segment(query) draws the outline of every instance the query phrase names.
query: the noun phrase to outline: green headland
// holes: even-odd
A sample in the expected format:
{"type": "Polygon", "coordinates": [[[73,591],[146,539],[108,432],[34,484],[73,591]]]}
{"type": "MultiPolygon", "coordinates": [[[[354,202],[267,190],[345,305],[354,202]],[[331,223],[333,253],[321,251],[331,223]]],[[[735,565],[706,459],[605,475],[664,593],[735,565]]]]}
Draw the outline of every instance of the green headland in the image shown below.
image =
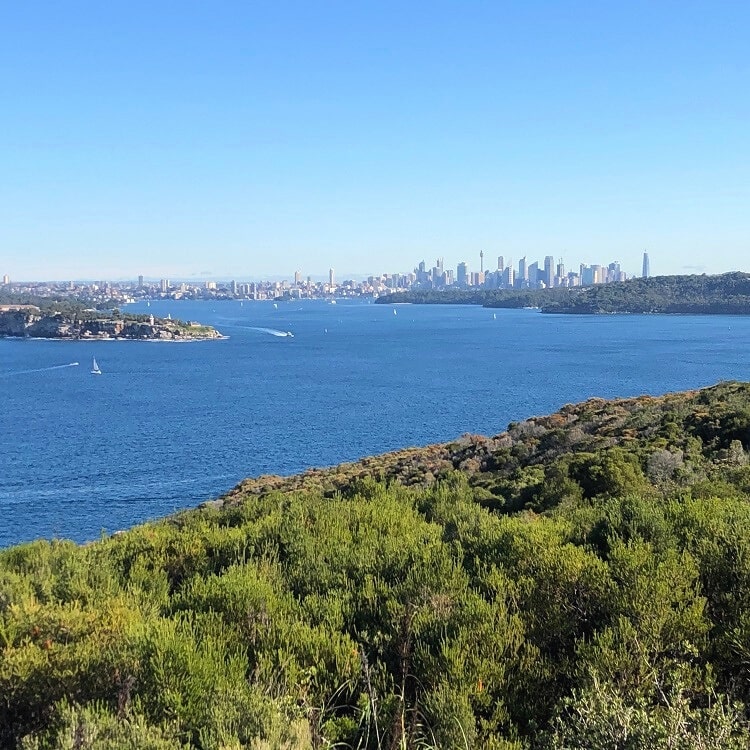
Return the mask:
{"type": "Polygon", "coordinates": [[[730,382],[700,391],[613,401],[595,399],[515,424],[493,438],[468,435],[448,444],[414,448],[291,477],[262,477],[245,481],[224,497],[191,511],[78,545],[61,540],[36,542],[0,551],[0,746],[12,748],[443,748],[738,749],[750,746],[750,384],[730,382]]]}
{"type": "Polygon", "coordinates": [[[453,289],[416,291],[383,296],[376,301],[381,304],[410,302],[416,304],[471,304],[494,308],[512,308],[537,307],[546,313],[584,314],[631,313],[674,314],[750,314],[750,274],[734,272],[720,275],[679,275],[632,279],[627,281],[583,287],[540,289],[453,289]]]}

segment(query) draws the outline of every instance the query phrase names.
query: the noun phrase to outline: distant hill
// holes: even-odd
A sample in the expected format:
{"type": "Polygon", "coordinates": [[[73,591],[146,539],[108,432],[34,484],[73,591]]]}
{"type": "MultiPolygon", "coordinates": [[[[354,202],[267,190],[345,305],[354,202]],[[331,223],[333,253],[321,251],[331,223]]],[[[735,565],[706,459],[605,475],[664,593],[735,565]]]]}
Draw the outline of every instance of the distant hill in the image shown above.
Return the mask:
{"type": "Polygon", "coordinates": [[[424,304],[451,304],[478,305],[486,307],[519,309],[526,307],[540,307],[556,300],[566,300],[577,291],[566,288],[542,289],[465,289],[451,287],[441,290],[416,290],[408,292],[402,292],[380,296],[375,304],[396,304],[401,303],[424,304]]]}
{"type": "Polygon", "coordinates": [[[450,443],[400,451],[290,477],[249,478],[226,496],[199,508],[80,546],[59,540],[12,547],[0,553],[0,746],[30,748],[334,748],[632,749],[737,750],[750,746],[750,383],[724,383],[700,391],[609,401],[594,399],[518,423],[492,438],[467,435],[450,443]]]}
{"type": "Polygon", "coordinates": [[[682,275],[632,279],[625,282],[595,285],[586,287],[531,290],[467,290],[421,291],[384,296],[377,300],[382,304],[392,304],[398,302],[411,302],[417,304],[475,304],[493,308],[539,307],[544,313],[585,314],[631,313],[692,314],[750,314],[750,274],[737,272],[720,275],[682,275]]]}
{"type": "Polygon", "coordinates": [[[94,340],[101,339],[162,340],[191,340],[224,338],[215,328],[194,322],[187,322],[144,315],[121,314],[118,310],[107,314],[99,311],[84,311],[80,313],[65,313],[53,311],[42,313],[37,307],[25,305],[0,307],[0,337],[29,338],[74,339],[94,340]]]}
{"type": "Polygon", "coordinates": [[[547,302],[543,307],[543,312],[592,314],[603,313],[637,313],[750,314],[750,274],[735,272],[716,276],[698,275],[666,276],[633,279],[625,282],[587,287],[576,294],[547,302]]]}

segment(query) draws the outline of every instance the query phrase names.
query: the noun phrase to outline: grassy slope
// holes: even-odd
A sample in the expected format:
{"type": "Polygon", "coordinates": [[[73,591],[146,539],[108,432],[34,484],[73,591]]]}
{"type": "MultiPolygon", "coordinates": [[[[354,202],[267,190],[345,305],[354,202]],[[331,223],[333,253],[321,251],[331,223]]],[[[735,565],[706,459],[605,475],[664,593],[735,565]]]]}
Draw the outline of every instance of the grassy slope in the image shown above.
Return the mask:
{"type": "Polygon", "coordinates": [[[702,391],[608,402],[593,400],[511,426],[495,438],[467,436],[451,444],[411,449],[294,477],[249,479],[218,502],[81,547],[65,542],[38,542],[0,552],[0,745],[11,747],[329,747],[525,747],[740,748],[749,742],[745,704],[750,700],[750,470],[750,384],[727,383],[702,391]]]}

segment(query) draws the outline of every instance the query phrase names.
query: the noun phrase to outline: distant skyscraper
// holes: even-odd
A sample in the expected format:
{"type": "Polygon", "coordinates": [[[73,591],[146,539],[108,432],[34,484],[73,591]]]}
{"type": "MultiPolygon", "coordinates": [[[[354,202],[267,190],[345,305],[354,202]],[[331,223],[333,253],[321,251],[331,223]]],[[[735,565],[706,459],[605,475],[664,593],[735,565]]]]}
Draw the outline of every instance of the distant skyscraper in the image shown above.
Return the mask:
{"type": "Polygon", "coordinates": [[[301,282],[301,271],[297,270],[294,275],[294,281],[295,285],[299,285],[301,282]]]}
{"type": "Polygon", "coordinates": [[[160,284],[161,292],[164,293],[168,292],[170,284],[168,279],[161,279],[160,284]]]}
{"type": "Polygon", "coordinates": [[[502,256],[498,256],[498,263],[497,270],[501,272],[503,272],[505,267],[504,264],[504,257],[502,256]]]}
{"type": "Polygon", "coordinates": [[[144,283],[144,279],[143,275],[139,275],[138,278],[138,287],[141,288],[142,288],[144,283]]]}
{"type": "Polygon", "coordinates": [[[483,251],[484,250],[480,251],[480,273],[483,273],[484,270],[483,265],[483,259],[484,255],[483,251]]]}
{"type": "Polygon", "coordinates": [[[335,276],[334,269],[330,267],[329,272],[329,285],[334,287],[335,283],[335,276]]]}
{"type": "Polygon", "coordinates": [[[6,274],[4,275],[3,276],[3,282],[2,280],[3,285],[7,285],[10,284],[10,279],[8,275],[6,274]]]}
{"type": "Polygon", "coordinates": [[[544,267],[544,282],[547,288],[551,288],[553,286],[554,278],[554,257],[550,255],[545,256],[544,267]]]}
{"type": "Polygon", "coordinates": [[[527,276],[529,284],[532,288],[536,288],[538,285],[540,280],[539,265],[537,261],[536,261],[528,265],[527,270],[527,276]]]}
{"type": "Polygon", "coordinates": [[[468,271],[466,262],[462,262],[457,265],[456,281],[457,285],[462,286],[468,286],[468,271]]]}
{"type": "Polygon", "coordinates": [[[529,280],[528,273],[528,269],[527,265],[526,256],[525,256],[519,261],[518,268],[518,275],[517,279],[520,284],[524,285],[529,280]]]}
{"type": "Polygon", "coordinates": [[[647,279],[650,275],[650,267],[648,251],[643,253],[642,272],[642,277],[647,279]]]}

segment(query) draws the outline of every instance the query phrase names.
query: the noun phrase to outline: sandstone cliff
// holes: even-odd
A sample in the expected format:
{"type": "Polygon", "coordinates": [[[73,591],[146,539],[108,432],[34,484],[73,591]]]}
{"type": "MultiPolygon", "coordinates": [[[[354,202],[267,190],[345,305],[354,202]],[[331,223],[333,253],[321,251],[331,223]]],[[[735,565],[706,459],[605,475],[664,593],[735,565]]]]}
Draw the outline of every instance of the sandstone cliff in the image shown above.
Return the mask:
{"type": "Polygon", "coordinates": [[[60,314],[46,315],[25,310],[0,311],[0,337],[60,338],[65,339],[105,339],[176,340],[223,338],[215,328],[193,324],[185,324],[178,321],[158,319],[152,322],[142,322],[134,319],[98,318],[86,320],[76,319],[60,314]]]}

